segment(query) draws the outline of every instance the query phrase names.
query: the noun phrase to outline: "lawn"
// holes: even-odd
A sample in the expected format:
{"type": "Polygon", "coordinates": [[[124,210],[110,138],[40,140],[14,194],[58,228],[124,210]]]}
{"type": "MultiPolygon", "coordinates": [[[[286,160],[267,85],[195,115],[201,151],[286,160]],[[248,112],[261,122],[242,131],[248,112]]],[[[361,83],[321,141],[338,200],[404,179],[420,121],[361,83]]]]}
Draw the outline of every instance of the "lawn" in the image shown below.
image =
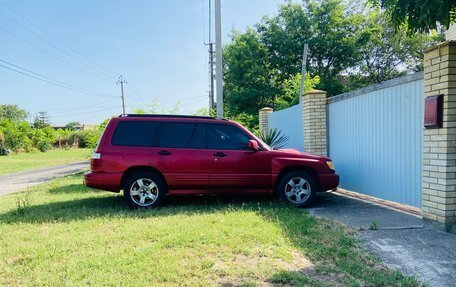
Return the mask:
{"type": "Polygon", "coordinates": [[[18,154],[13,153],[7,156],[0,156],[0,174],[4,174],[18,172],[26,170],[45,167],[49,166],[83,161],[88,160],[92,152],[92,149],[84,149],[55,149],[45,152],[18,153],[18,154]]]}
{"type": "Polygon", "coordinates": [[[154,210],[130,210],[125,204],[121,195],[91,190],[81,185],[81,174],[56,180],[31,191],[1,197],[0,204],[0,286],[221,286],[420,286],[416,280],[383,267],[379,261],[362,250],[350,230],[338,224],[312,217],[304,210],[284,205],[269,197],[182,197],[168,198],[162,207],[154,210]]]}

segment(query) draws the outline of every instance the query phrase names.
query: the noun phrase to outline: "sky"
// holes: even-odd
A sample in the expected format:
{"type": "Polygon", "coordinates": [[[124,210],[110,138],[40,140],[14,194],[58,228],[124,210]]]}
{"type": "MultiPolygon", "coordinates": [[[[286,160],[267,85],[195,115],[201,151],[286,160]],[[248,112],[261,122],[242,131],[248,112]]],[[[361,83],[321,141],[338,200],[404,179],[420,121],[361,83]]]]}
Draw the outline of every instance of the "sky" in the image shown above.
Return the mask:
{"type": "MultiPolygon", "coordinates": [[[[121,114],[120,86],[115,83],[121,73],[127,82],[124,87],[127,113],[136,108],[143,108],[157,102],[164,111],[170,110],[179,102],[181,106],[180,113],[191,113],[208,105],[208,52],[204,43],[208,41],[208,0],[137,0],[133,1],[107,0],[84,0],[72,1],[50,0],[0,0],[0,104],[16,104],[30,112],[32,117],[40,111],[47,111],[53,125],[63,125],[72,121],[78,121],[84,124],[96,124],[111,116],[121,114]],[[41,78],[48,82],[41,81],[29,76],[41,78]]],[[[222,43],[227,44],[233,29],[242,31],[260,21],[264,15],[272,16],[276,14],[278,6],[284,0],[222,0],[222,43]]]]}

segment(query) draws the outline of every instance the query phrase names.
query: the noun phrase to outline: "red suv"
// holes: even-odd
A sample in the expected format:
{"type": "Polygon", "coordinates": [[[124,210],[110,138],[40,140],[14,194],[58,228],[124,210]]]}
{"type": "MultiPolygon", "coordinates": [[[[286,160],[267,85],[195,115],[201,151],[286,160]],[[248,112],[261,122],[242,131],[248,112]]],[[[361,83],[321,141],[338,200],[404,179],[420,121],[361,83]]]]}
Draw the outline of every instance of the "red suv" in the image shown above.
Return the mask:
{"type": "Polygon", "coordinates": [[[339,182],[339,177],[334,171],[332,162],[328,157],[299,152],[295,150],[274,150],[238,123],[232,121],[210,117],[158,115],[125,115],[111,119],[107,126],[91,159],[91,171],[84,174],[84,182],[86,186],[114,192],[124,191],[124,197],[131,207],[154,207],[168,194],[219,194],[248,193],[275,193],[282,199],[299,207],[307,206],[314,197],[316,192],[330,190],[336,188],[339,182]]]}

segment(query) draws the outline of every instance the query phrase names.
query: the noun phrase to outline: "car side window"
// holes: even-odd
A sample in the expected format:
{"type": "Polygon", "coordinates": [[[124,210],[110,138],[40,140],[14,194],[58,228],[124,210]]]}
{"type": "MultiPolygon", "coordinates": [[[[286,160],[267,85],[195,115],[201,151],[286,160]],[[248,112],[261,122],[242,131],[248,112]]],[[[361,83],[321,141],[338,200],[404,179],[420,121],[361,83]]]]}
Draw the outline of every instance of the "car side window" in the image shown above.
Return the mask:
{"type": "Polygon", "coordinates": [[[248,142],[250,139],[243,131],[234,126],[230,125],[210,124],[206,124],[205,127],[206,132],[207,144],[209,149],[234,150],[248,150],[248,142]]]}
{"type": "Polygon", "coordinates": [[[112,145],[117,146],[147,147],[152,146],[152,140],[155,129],[158,123],[149,121],[123,121],[119,122],[113,135],[111,141],[112,145]]]}
{"type": "Polygon", "coordinates": [[[193,134],[188,144],[187,143],[187,148],[198,149],[202,149],[206,148],[204,137],[203,130],[202,126],[199,124],[197,124],[194,129],[193,134]]]}
{"type": "Polygon", "coordinates": [[[158,137],[159,147],[174,148],[194,148],[196,149],[205,147],[203,135],[201,129],[198,125],[191,123],[161,123],[160,130],[158,137]]]}

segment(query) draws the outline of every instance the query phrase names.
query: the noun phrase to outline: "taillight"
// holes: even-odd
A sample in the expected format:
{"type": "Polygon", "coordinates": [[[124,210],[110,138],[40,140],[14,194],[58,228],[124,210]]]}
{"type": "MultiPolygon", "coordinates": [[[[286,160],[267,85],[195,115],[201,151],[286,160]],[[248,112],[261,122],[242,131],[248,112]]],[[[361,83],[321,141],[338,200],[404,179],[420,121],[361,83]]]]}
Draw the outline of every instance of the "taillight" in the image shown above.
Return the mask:
{"type": "Polygon", "coordinates": [[[93,169],[100,166],[101,164],[101,153],[95,152],[92,154],[91,161],[91,169],[93,172],[93,169]]]}
{"type": "Polygon", "coordinates": [[[91,158],[94,159],[101,159],[101,153],[95,152],[93,153],[91,158]]]}

